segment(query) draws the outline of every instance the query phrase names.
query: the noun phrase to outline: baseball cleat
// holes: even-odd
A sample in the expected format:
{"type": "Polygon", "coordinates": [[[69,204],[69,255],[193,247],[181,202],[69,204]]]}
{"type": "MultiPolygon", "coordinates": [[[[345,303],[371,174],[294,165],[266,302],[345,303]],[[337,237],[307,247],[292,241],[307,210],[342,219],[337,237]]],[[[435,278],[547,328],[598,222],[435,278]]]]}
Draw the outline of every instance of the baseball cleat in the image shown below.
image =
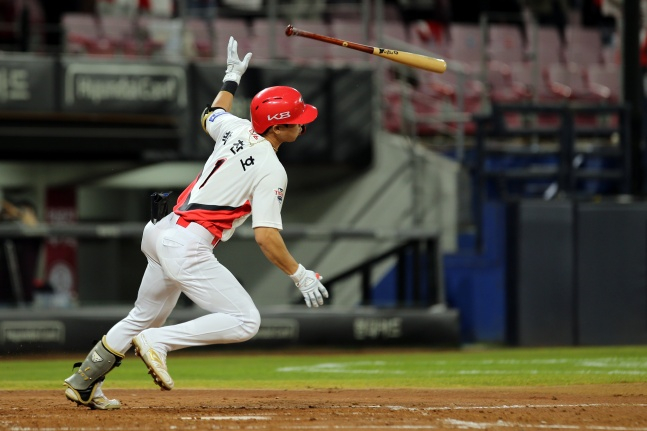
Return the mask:
{"type": "Polygon", "coordinates": [[[174,386],[173,380],[168,372],[166,364],[158,352],[153,349],[148,343],[143,334],[138,334],[132,341],[135,348],[135,354],[141,358],[149,370],[149,374],[153,377],[154,382],[164,390],[171,390],[174,386]]]}
{"type": "Polygon", "coordinates": [[[116,399],[108,399],[104,394],[99,396],[95,396],[92,400],[90,407],[91,409],[104,410],[115,410],[121,408],[121,402],[116,399]]]}
{"type": "Polygon", "coordinates": [[[101,394],[96,396],[93,395],[94,390],[91,392],[93,396],[85,402],[82,395],[78,391],[73,388],[68,386],[65,392],[66,398],[80,406],[84,406],[94,410],[114,410],[122,408],[119,400],[115,399],[108,399],[105,395],[101,394]]]}

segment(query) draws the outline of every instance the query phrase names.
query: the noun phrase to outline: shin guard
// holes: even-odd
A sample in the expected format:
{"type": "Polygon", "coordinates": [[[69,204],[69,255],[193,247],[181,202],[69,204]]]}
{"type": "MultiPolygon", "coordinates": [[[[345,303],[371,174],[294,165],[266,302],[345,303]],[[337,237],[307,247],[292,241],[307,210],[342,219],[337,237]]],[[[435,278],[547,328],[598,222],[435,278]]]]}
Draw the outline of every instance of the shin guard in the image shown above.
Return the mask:
{"type": "Polygon", "coordinates": [[[71,376],[65,379],[65,384],[76,391],[84,402],[91,400],[94,394],[96,384],[104,379],[106,374],[115,367],[119,366],[124,355],[110,349],[104,336],[93,348],[83,362],[74,366],[79,365],[79,369],[71,376]]]}

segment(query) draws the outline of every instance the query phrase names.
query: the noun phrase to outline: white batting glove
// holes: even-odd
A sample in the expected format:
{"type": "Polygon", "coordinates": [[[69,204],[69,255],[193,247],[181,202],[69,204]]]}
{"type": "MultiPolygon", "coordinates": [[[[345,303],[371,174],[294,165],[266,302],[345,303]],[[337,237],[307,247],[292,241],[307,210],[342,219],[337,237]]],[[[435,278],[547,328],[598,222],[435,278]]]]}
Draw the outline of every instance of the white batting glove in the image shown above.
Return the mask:
{"type": "Polygon", "coordinates": [[[228,47],[227,67],[223,82],[230,81],[234,81],[239,85],[242,76],[246,70],[252,56],[251,52],[246,54],[242,61],[239,58],[237,51],[237,42],[234,38],[230,36],[228,47]]]}
{"type": "Polygon", "coordinates": [[[290,276],[303,295],[305,302],[308,307],[317,307],[324,304],[324,299],[329,297],[328,292],[319,280],[323,278],[319,274],[310,270],[306,270],[300,263],[297,270],[297,271],[290,276]]]}

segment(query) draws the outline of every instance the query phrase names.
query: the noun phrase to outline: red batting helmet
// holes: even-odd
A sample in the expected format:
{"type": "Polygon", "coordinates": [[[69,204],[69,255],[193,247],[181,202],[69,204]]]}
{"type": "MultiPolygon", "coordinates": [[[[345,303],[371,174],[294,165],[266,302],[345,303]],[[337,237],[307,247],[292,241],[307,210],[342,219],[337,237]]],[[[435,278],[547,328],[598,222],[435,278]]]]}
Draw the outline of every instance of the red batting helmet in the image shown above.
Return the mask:
{"type": "Polygon", "coordinates": [[[256,133],[262,134],[270,127],[274,125],[285,124],[307,124],[315,120],[318,113],[317,108],[309,104],[305,104],[301,95],[297,90],[291,87],[283,86],[277,86],[264,89],[254,96],[250,106],[250,110],[253,128],[256,133]]]}

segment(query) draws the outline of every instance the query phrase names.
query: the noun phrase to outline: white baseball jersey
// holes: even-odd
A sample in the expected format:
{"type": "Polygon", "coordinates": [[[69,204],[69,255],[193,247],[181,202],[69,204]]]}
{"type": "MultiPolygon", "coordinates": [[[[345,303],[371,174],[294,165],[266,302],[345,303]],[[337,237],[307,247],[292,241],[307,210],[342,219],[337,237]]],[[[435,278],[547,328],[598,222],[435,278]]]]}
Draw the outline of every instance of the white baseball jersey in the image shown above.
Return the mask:
{"type": "Polygon", "coordinates": [[[117,352],[125,353],[131,346],[132,337],[144,332],[147,340],[164,359],[169,351],[195,346],[246,341],[256,334],[260,326],[260,314],[251,297],[233,274],[215,258],[213,248],[216,241],[229,239],[236,228],[252,213],[253,226],[283,228],[280,213],[287,182],[287,176],[270,143],[262,137],[254,133],[250,122],[220,109],[213,112],[206,122],[206,130],[215,141],[214,150],[198,176],[182,193],[173,212],[154,224],[150,221],[145,227],[142,240],[142,250],[148,261],[134,307],[126,317],[112,327],[106,335],[106,343],[117,352]],[[193,320],[173,325],[164,325],[182,292],[197,305],[210,313],[193,320]]]}
{"type": "Polygon", "coordinates": [[[287,185],[287,175],[270,142],[254,132],[250,121],[235,116],[221,109],[217,109],[207,118],[205,128],[215,142],[214,150],[196,179],[181,194],[173,211],[188,222],[198,223],[208,230],[218,239],[225,241],[229,239],[236,228],[242,224],[251,213],[253,227],[272,227],[282,230],[281,209],[287,185]]]}

